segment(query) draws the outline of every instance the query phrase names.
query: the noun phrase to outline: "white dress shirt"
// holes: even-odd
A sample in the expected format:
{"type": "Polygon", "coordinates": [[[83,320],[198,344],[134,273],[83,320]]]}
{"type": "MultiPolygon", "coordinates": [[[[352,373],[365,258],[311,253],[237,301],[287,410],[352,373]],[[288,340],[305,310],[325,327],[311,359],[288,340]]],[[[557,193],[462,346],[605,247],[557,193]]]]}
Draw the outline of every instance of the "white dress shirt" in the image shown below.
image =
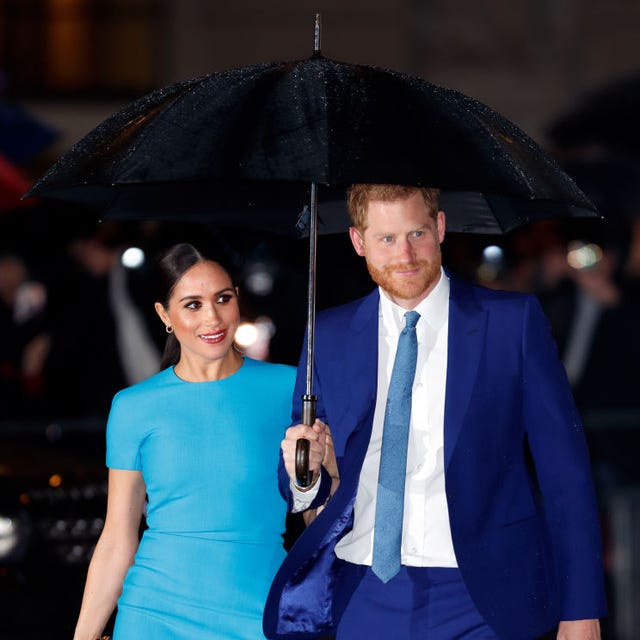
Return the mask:
{"type": "MultiPolygon", "coordinates": [[[[418,351],[413,391],[406,476],[402,542],[402,564],[412,566],[457,567],[451,535],[445,489],[444,460],[444,410],[447,367],[449,280],[443,270],[440,279],[432,292],[414,309],[421,315],[416,327],[418,351]]],[[[336,546],[335,553],[340,558],[356,564],[371,565],[374,532],[377,486],[386,400],[399,336],[404,326],[404,309],[395,304],[380,289],[377,396],[371,438],[361,472],[354,508],[354,527],[336,546]]],[[[318,489],[303,493],[296,490],[293,486],[294,510],[301,510],[310,503],[318,489]]]]}

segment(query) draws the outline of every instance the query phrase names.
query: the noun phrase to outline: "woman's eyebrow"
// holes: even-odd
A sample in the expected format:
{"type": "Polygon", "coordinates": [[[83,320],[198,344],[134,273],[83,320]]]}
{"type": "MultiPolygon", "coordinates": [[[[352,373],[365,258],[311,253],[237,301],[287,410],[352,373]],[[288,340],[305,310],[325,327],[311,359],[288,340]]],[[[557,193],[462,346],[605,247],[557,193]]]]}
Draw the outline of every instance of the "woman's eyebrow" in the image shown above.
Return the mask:
{"type": "MultiPolygon", "coordinates": [[[[192,299],[201,299],[203,295],[197,294],[189,294],[179,299],[179,302],[192,299]]],[[[226,287],[214,293],[214,296],[217,296],[225,292],[234,292],[234,287],[226,287]]]]}

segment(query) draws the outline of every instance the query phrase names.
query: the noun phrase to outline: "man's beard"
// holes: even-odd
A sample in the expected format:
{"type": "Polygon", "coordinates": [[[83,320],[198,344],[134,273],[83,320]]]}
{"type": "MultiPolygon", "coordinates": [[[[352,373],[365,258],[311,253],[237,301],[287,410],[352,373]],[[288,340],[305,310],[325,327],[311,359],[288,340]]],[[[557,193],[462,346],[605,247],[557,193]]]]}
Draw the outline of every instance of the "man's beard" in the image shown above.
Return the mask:
{"type": "Polygon", "coordinates": [[[385,291],[395,298],[405,300],[413,300],[420,297],[436,283],[441,271],[441,260],[439,256],[432,260],[420,260],[409,263],[399,263],[387,265],[380,269],[370,264],[366,264],[373,281],[385,291]],[[414,277],[404,279],[393,275],[397,271],[414,270],[417,266],[421,271],[414,277]]]}

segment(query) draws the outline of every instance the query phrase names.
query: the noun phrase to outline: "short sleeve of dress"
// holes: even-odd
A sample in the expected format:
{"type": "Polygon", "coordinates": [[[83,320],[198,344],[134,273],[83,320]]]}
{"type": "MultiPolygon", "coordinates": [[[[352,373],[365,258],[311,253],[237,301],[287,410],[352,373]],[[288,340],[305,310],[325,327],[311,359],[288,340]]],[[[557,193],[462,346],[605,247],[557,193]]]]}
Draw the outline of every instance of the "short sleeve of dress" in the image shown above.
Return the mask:
{"type": "Polygon", "coordinates": [[[137,412],[133,410],[132,396],[126,390],[117,394],[114,398],[107,423],[106,438],[107,451],[106,456],[106,463],[109,468],[141,471],[140,447],[142,440],[141,426],[136,418],[137,412]]]}

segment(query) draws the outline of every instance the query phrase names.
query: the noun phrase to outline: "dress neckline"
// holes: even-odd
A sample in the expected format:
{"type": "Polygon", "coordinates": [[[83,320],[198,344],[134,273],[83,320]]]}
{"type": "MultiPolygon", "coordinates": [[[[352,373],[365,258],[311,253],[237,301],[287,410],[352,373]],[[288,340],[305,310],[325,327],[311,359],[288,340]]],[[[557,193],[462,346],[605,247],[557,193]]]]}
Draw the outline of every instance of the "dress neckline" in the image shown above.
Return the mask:
{"type": "Polygon", "coordinates": [[[240,367],[234,372],[228,376],[219,379],[198,381],[190,381],[180,377],[175,371],[175,365],[170,366],[171,376],[178,382],[186,384],[199,385],[221,383],[225,381],[230,380],[236,376],[245,369],[247,363],[250,359],[243,355],[242,358],[240,367]]]}

